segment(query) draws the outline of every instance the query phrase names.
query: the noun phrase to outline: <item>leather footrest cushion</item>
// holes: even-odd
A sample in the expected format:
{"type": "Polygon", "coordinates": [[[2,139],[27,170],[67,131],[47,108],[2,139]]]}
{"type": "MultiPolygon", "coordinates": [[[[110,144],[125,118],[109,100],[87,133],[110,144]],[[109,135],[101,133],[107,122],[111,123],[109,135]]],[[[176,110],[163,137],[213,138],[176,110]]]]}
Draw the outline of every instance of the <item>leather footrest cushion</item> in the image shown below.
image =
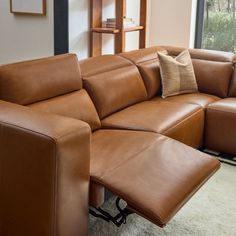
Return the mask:
{"type": "Polygon", "coordinates": [[[202,153],[179,142],[161,135],[147,132],[129,131],[121,131],[103,130],[98,133],[92,139],[91,176],[93,181],[102,185],[126,201],[129,207],[135,212],[160,226],[164,226],[209,177],[218,169],[220,165],[218,160],[206,154],[202,153]],[[114,149],[114,157],[110,150],[114,149]],[[136,151],[128,151],[129,149],[136,151]]]}

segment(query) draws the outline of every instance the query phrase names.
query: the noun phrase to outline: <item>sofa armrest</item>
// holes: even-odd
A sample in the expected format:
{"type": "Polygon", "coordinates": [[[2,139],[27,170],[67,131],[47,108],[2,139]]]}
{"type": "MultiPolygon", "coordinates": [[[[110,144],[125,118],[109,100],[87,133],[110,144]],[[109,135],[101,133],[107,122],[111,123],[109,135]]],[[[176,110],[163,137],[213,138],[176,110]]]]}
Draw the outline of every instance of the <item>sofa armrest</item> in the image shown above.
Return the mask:
{"type": "Polygon", "coordinates": [[[87,235],[88,207],[89,167],[90,143],[90,129],[88,125],[81,121],[61,116],[35,111],[29,108],[14,104],[0,101],[0,210],[0,235],[48,236],[51,235],[64,236],[87,235]]]}

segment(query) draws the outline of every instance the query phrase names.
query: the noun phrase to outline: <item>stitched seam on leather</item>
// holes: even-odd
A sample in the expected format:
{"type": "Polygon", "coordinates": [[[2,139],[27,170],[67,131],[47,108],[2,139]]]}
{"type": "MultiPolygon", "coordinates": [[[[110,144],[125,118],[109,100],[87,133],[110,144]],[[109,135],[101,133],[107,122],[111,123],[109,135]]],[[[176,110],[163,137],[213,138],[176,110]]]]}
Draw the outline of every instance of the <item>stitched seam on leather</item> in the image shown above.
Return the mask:
{"type": "Polygon", "coordinates": [[[166,130],[162,131],[163,133],[164,134],[168,132],[172,129],[174,129],[185,122],[189,119],[190,119],[194,116],[203,111],[204,113],[204,109],[200,108],[202,109],[200,109],[197,111],[186,117],[182,120],[166,130]]]}
{"type": "Polygon", "coordinates": [[[219,110],[216,108],[212,108],[208,107],[207,110],[216,112],[221,113],[225,113],[223,114],[227,113],[231,114],[236,115],[236,110],[235,112],[231,111],[219,110]]]}
{"type": "Polygon", "coordinates": [[[54,215],[52,215],[52,223],[53,221],[52,234],[54,236],[56,236],[57,222],[57,191],[58,184],[57,177],[58,179],[57,162],[56,146],[56,142],[55,141],[53,146],[54,160],[54,166],[53,171],[55,171],[55,175],[52,176],[53,180],[53,200],[52,198],[53,204],[53,211],[54,215]]]}
{"type": "Polygon", "coordinates": [[[28,128],[23,127],[18,125],[12,124],[4,121],[0,121],[0,124],[5,124],[11,127],[19,128],[19,129],[27,131],[31,133],[34,133],[39,135],[42,136],[46,137],[50,139],[55,142],[56,141],[56,137],[52,137],[48,135],[41,133],[37,131],[32,130],[28,128]]]}

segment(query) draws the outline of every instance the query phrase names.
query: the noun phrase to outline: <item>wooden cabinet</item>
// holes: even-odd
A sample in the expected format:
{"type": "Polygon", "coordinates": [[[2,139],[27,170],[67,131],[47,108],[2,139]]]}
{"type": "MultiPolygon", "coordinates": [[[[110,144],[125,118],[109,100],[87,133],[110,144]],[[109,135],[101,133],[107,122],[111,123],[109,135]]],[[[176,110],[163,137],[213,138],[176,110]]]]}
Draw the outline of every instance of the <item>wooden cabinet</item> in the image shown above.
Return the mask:
{"type": "Polygon", "coordinates": [[[123,20],[126,15],[126,0],[114,0],[115,4],[115,10],[116,28],[108,28],[103,26],[102,21],[102,0],[90,0],[90,56],[97,56],[101,55],[102,51],[102,34],[106,33],[107,34],[114,34],[115,38],[114,49],[115,53],[125,52],[125,34],[128,32],[139,31],[139,48],[144,48],[146,43],[146,18],[147,4],[147,0],[140,0],[140,21],[138,26],[128,28],[124,28],[123,24],[123,20]]]}

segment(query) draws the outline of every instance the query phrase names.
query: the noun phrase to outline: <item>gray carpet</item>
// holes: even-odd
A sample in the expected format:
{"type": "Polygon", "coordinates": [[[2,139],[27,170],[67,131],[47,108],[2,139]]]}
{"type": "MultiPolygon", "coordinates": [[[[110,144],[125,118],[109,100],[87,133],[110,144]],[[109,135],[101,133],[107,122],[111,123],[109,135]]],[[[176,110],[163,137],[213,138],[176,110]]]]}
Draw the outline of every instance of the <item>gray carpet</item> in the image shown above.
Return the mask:
{"type": "MultiPolygon", "coordinates": [[[[134,214],[128,217],[126,225],[122,225],[119,229],[112,224],[104,222],[91,216],[90,217],[89,236],[143,236],[147,235],[154,236],[161,236],[165,235],[172,236],[236,236],[236,167],[225,164],[222,164],[221,168],[201,189],[180,211],[164,229],[158,227],[146,220],[134,214]]],[[[111,199],[102,207],[114,213],[114,199],[111,199]]]]}

